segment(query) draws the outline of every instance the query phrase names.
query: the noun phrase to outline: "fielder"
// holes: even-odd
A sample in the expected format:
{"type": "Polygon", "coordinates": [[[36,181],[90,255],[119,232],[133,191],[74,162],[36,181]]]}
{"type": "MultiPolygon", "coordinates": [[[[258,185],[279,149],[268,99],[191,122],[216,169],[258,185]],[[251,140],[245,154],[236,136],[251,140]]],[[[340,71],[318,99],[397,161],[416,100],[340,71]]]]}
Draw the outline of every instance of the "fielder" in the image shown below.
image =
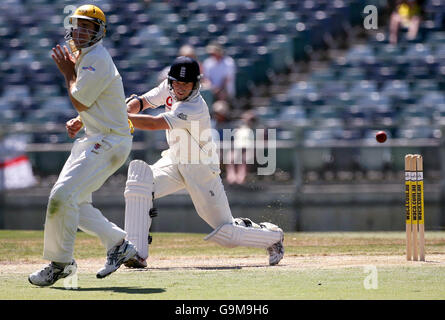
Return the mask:
{"type": "Polygon", "coordinates": [[[283,258],[284,252],[283,244],[284,234],[278,226],[265,222],[258,225],[245,218],[233,218],[220,175],[219,159],[214,141],[212,140],[210,118],[207,104],[200,94],[200,73],[199,64],[192,58],[181,56],[176,59],[171,66],[167,78],[158,86],[140,97],[133,95],[126,101],[129,118],[136,128],[146,130],[166,130],[169,149],[162,153],[162,158],[152,166],[140,160],[133,160],[129,166],[125,192],[125,230],[128,234],[127,238],[137,246],[138,254],[124,263],[126,267],[142,268],[147,266],[149,229],[151,225],[153,209],[153,200],[186,188],[190,195],[198,215],[215,230],[204,238],[229,248],[239,246],[266,248],[269,254],[269,265],[275,265],[283,258]],[[155,108],[165,104],[167,111],[157,116],[135,114],[147,108],[155,108]]]}
{"type": "Polygon", "coordinates": [[[29,276],[29,282],[38,286],[48,286],[76,272],[77,266],[73,258],[74,243],[78,227],[85,232],[98,236],[107,250],[107,263],[97,274],[97,278],[102,278],[117,270],[121,264],[136,254],[138,250],[126,239],[126,232],[105,218],[100,211],[92,206],[91,197],[116,170],[123,165],[130,152],[132,144],[132,136],[127,114],[122,79],[107,50],[103,47],[101,39],[106,35],[106,19],[102,10],[93,5],[83,5],[76,9],[70,20],[73,26],[67,35],[68,43],[73,54],[70,54],[66,46],[53,48],[52,58],[65,78],[69,97],[74,107],[79,113],[79,117],[68,121],[66,126],[69,136],[74,137],[81,127],[85,126],[85,137],[78,138],[74,143],[71,152],[50,194],[47,208],[44,235],[44,259],[51,261],[49,265],[29,276]]]}

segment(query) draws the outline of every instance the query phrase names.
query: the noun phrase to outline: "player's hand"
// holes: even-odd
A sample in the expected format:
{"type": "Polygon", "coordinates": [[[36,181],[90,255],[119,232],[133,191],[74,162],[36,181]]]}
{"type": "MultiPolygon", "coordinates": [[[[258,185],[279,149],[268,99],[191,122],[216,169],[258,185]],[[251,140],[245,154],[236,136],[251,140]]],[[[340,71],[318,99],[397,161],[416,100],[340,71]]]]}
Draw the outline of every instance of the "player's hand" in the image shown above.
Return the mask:
{"type": "Polygon", "coordinates": [[[65,77],[70,74],[74,73],[74,67],[76,62],[76,58],[71,54],[69,52],[67,47],[65,45],[63,48],[59,45],[57,45],[56,48],[52,48],[53,54],[52,52],[51,56],[56,63],[57,66],[59,70],[65,77]]]}
{"type": "Polygon", "coordinates": [[[70,120],[66,122],[66,128],[68,135],[70,138],[74,138],[81,129],[83,126],[83,124],[81,120],[77,117],[76,118],[70,119],[70,120]]]}
{"type": "Polygon", "coordinates": [[[138,96],[136,94],[132,94],[129,98],[126,99],[127,109],[127,113],[131,114],[135,114],[139,113],[140,109],[140,102],[136,99],[129,100],[134,96],[138,96]]]}
{"type": "Polygon", "coordinates": [[[128,97],[125,101],[125,102],[127,105],[130,101],[135,100],[131,98],[138,96],[135,94],[131,94],[130,97],[128,97]]]}

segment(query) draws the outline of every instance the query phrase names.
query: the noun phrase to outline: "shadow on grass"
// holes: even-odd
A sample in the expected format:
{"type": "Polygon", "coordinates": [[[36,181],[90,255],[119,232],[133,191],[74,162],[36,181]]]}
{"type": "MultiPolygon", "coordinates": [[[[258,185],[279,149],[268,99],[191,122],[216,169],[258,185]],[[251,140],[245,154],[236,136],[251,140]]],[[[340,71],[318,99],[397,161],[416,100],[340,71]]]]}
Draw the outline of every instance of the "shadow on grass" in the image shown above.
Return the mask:
{"type": "Polygon", "coordinates": [[[149,294],[162,293],[166,291],[165,289],[159,288],[150,288],[128,287],[108,287],[88,288],[84,288],[80,287],[76,289],[67,289],[63,287],[51,287],[51,289],[62,290],[68,290],[76,292],[76,291],[83,292],[95,292],[110,291],[118,293],[137,294],[149,294]]]}
{"type": "Polygon", "coordinates": [[[244,268],[260,268],[269,267],[266,265],[248,265],[244,266],[224,266],[220,267],[212,266],[194,266],[172,267],[163,267],[155,268],[133,269],[127,270],[125,271],[136,272],[141,272],[160,271],[164,271],[185,270],[208,270],[212,271],[212,270],[216,271],[221,270],[240,270],[244,268]]]}

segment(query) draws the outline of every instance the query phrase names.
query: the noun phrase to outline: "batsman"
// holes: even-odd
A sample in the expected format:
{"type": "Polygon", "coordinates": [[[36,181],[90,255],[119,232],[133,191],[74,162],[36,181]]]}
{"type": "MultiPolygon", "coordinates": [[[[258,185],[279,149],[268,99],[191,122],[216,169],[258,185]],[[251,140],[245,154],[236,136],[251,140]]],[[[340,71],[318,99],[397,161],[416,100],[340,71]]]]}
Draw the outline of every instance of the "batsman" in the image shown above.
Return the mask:
{"type": "Polygon", "coordinates": [[[219,157],[211,133],[211,125],[208,107],[200,93],[200,82],[201,76],[198,62],[192,58],[181,56],[172,63],[167,78],[159,85],[141,96],[133,95],[127,100],[127,112],[135,128],[145,130],[165,130],[169,149],[164,151],[161,158],[152,166],[140,160],[133,160],[129,166],[125,192],[125,228],[127,239],[136,245],[138,254],[123,264],[128,267],[140,268],[147,267],[149,231],[152,219],[153,199],[157,199],[183,189],[189,193],[199,216],[214,229],[204,240],[211,241],[228,248],[243,246],[267,249],[270,265],[276,265],[283,258],[284,252],[283,242],[284,236],[282,229],[271,223],[265,222],[257,224],[246,218],[233,218],[220,175],[219,157]],[[147,108],[156,108],[165,104],[166,111],[156,116],[137,114],[147,108]]]}

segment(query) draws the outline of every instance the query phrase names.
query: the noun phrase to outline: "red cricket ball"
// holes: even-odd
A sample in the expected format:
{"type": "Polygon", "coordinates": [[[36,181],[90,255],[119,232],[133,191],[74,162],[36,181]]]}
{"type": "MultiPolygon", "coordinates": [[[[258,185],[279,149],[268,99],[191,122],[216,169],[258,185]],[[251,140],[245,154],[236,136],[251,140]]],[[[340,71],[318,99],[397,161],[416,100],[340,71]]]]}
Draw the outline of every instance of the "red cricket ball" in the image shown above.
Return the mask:
{"type": "Polygon", "coordinates": [[[382,131],[378,131],[376,134],[376,139],[379,143],[383,143],[387,140],[387,136],[386,132],[382,131]]]}

